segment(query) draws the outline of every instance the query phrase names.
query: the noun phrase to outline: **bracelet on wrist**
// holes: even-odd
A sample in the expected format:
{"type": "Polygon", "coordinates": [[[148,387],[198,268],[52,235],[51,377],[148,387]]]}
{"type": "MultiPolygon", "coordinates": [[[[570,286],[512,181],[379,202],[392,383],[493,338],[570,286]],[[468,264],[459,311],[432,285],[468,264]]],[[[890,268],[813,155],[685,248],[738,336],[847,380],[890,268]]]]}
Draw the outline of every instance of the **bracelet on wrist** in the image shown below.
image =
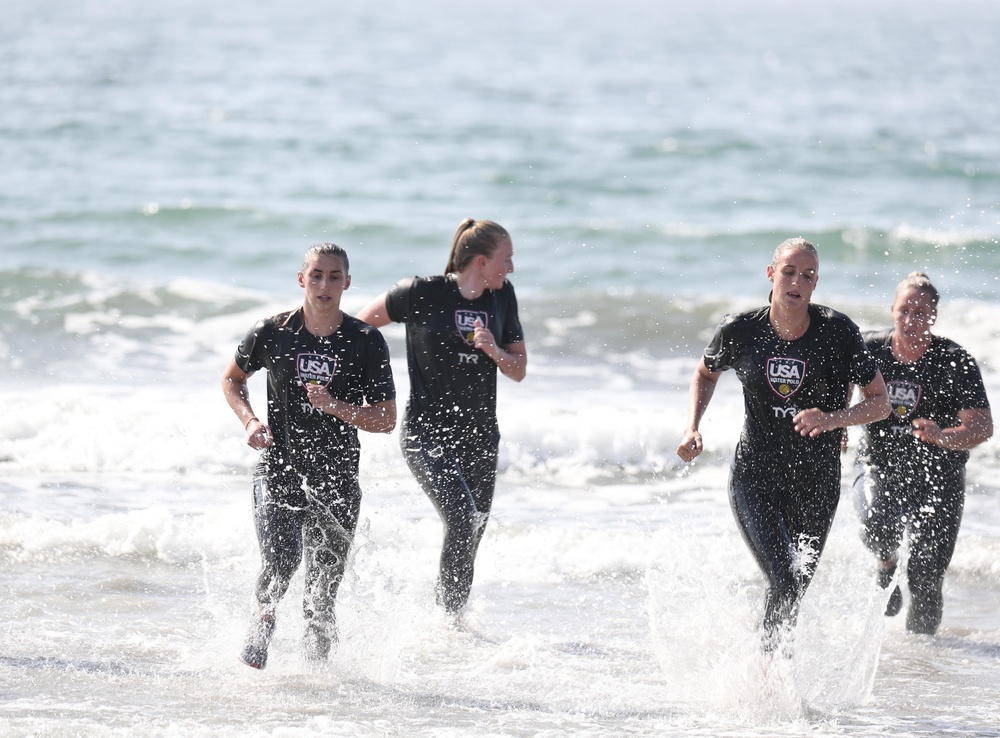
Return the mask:
{"type": "Polygon", "coordinates": [[[254,420],[260,420],[255,416],[250,416],[252,417],[248,418],[244,425],[245,430],[248,429],[249,423],[253,421],[254,420]]]}

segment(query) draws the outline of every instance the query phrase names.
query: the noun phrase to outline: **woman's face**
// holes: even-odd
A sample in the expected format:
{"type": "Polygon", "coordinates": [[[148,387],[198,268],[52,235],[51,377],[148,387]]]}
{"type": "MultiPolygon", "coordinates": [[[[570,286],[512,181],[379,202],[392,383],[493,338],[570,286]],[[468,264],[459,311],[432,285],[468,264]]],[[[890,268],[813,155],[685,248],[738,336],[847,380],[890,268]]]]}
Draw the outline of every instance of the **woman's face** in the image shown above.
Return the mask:
{"type": "Polygon", "coordinates": [[[936,320],[936,309],[930,296],[916,287],[907,287],[897,292],[892,306],[891,313],[895,332],[902,340],[913,343],[921,342],[927,340],[931,333],[931,328],[936,320]]]}
{"type": "Polygon", "coordinates": [[[310,258],[303,271],[298,273],[299,284],[305,291],[305,302],[318,311],[339,310],[342,294],[350,285],[351,279],[344,267],[343,261],[338,255],[320,254],[310,258]]]}
{"type": "Polygon", "coordinates": [[[768,278],[773,284],[771,305],[778,305],[785,309],[794,309],[808,306],[818,279],[818,259],[808,248],[791,248],[782,253],[777,263],[767,267],[768,278]]]}
{"type": "Polygon", "coordinates": [[[483,258],[483,276],[487,289],[498,290],[502,288],[507,275],[514,272],[513,257],[513,246],[510,238],[502,238],[497,243],[496,247],[491,255],[483,258]]]}

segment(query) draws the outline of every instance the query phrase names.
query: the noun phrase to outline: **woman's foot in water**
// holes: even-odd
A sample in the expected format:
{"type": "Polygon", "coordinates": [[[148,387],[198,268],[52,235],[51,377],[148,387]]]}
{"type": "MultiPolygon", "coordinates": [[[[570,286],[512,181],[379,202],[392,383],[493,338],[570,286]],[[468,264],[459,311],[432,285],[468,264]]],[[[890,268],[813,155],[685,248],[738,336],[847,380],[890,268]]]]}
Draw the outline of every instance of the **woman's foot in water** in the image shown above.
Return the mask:
{"type": "MultiPolygon", "coordinates": [[[[877,577],[878,586],[884,589],[888,589],[892,582],[895,576],[897,567],[897,559],[893,559],[886,561],[880,561],[877,577]]],[[[902,604],[902,594],[898,583],[893,589],[890,595],[886,606],[885,615],[892,618],[900,612],[902,604]]]]}
{"type": "Polygon", "coordinates": [[[244,646],[240,653],[240,660],[248,666],[261,670],[266,668],[268,653],[268,648],[275,629],[275,622],[273,617],[255,617],[248,630],[244,646]]]}

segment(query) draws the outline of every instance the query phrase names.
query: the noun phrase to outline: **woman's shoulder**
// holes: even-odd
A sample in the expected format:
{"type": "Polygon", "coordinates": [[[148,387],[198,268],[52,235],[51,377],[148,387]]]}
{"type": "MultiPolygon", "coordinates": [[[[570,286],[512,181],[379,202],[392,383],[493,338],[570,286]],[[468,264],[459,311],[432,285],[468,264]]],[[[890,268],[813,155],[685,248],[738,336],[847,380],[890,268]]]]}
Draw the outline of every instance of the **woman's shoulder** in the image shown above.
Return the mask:
{"type": "Polygon", "coordinates": [[[258,323],[259,329],[270,331],[276,331],[282,329],[296,330],[301,326],[302,320],[302,308],[299,307],[295,309],[282,312],[262,319],[258,323]]]}
{"type": "Polygon", "coordinates": [[[352,315],[345,313],[341,330],[342,334],[352,337],[360,337],[367,341],[374,341],[377,343],[385,343],[384,337],[379,329],[372,326],[352,315]]]}
{"type": "Polygon", "coordinates": [[[395,283],[386,294],[387,303],[391,306],[396,304],[397,308],[401,305],[412,305],[433,295],[441,293],[445,278],[443,275],[427,277],[415,276],[404,278],[395,283]]]}
{"type": "Polygon", "coordinates": [[[403,278],[397,282],[393,289],[395,291],[413,290],[424,291],[429,291],[440,290],[455,280],[448,275],[432,275],[430,276],[415,276],[403,278]]]}
{"type": "Polygon", "coordinates": [[[853,321],[844,313],[828,306],[820,304],[812,303],[809,307],[810,311],[813,315],[827,321],[841,323],[853,323],[853,321]]]}
{"type": "Polygon", "coordinates": [[[862,337],[869,349],[873,349],[879,347],[888,346],[894,329],[888,328],[882,329],[868,330],[862,332],[862,337]]]}
{"type": "Polygon", "coordinates": [[[958,358],[963,360],[974,361],[973,357],[969,353],[965,348],[952,339],[942,336],[932,335],[930,351],[941,356],[947,357],[951,360],[958,358]]]}
{"type": "Polygon", "coordinates": [[[380,333],[379,329],[372,326],[353,315],[343,312],[343,318],[342,329],[348,332],[367,335],[380,333]]]}
{"type": "Polygon", "coordinates": [[[822,326],[826,326],[838,331],[842,331],[854,335],[860,335],[860,329],[852,318],[844,313],[828,306],[817,304],[812,304],[809,306],[811,319],[818,321],[822,326]]]}
{"type": "Polygon", "coordinates": [[[731,313],[724,315],[720,322],[720,329],[734,329],[749,328],[757,325],[768,324],[769,306],[763,306],[749,310],[737,313],[731,313]]]}

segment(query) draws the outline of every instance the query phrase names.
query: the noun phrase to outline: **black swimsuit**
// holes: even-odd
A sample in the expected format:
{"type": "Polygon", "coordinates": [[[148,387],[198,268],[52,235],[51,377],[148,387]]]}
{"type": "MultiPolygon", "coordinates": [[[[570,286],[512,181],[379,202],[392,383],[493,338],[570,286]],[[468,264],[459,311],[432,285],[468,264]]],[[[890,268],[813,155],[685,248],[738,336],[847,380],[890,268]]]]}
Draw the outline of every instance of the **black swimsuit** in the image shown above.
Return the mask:
{"type": "Polygon", "coordinates": [[[492,506],[500,435],[496,418],[496,363],[471,343],[476,319],[492,331],[499,345],[504,346],[524,340],[513,287],[508,281],[499,291],[488,291],[474,300],[462,298],[453,275],[402,280],[386,295],[387,314],[392,321],[405,323],[410,391],[400,441],[409,468],[438,511],[445,529],[437,586],[438,603],[453,613],[465,606],[472,586],[475,558],[492,506]]]}
{"type": "Polygon", "coordinates": [[[863,344],[858,327],[847,317],[827,307],[809,306],[810,324],[804,336],[794,341],[781,340],[770,325],[768,307],[724,318],[704,355],[705,365],[713,372],[734,368],[743,386],[745,421],[731,469],[729,490],[732,507],[741,531],[768,582],[763,625],[766,647],[776,646],[779,628],[793,626],[799,603],[810,582],[834,518],[840,494],[840,431],[824,433],[815,438],[802,437],[794,428],[793,420],[798,411],[814,408],[829,412],[845,408],[851,384],[866,386],[876,378],[877,367],[863,344]]]}
{"type": "Polygon", "coordinates": [[[340,327],[331,337],[315,337],[304,328],[301,309],[262,320],[249,331],[237,350],[236,363],[246,373],[267,369],[268,424],[275,443],[263,451],[255,471],[253,494],[255,520],[262,562],[255,589],[257,600],[263,606],[273,608],[286,591],[299,563],[305,558],[305,594],[303,606],[306,620],[315,619],[330,627],[334,621],[334,602],[358,519],[361,497],[358,475],[360,446],[356,427],[311,407],[304,383],[323,383],[334,397],[356,405],[381,403],[396,398],[386,343],[377,330],[346,314],[340,327]]]}
{"type": "Polygon", "coordinates": [[[866,341],[878,364],[886,382],[893,411],[887,419],[866,426],[856,458],[855,501],[862,524],[862,537],[867,547],[883,561],[893,560],[907,530],[910,536],[907,578],[911,601],[907,616],[908,631],[933,635],[941,622],[943,607],[942,584],[955,547],[964,506],[965,488],[965,467],[970,452],[949,450],[918,440],[912,434],[912,421],[917,418],[931,419],[943,428],[959,425],[958,411],[965,409],[986,409],[990,407],[977,363],[963,348],[946,338],[934,336],[925,354],[914,363],[897,362],[891,350],[891,330],[865,334],[866,341]]]}

